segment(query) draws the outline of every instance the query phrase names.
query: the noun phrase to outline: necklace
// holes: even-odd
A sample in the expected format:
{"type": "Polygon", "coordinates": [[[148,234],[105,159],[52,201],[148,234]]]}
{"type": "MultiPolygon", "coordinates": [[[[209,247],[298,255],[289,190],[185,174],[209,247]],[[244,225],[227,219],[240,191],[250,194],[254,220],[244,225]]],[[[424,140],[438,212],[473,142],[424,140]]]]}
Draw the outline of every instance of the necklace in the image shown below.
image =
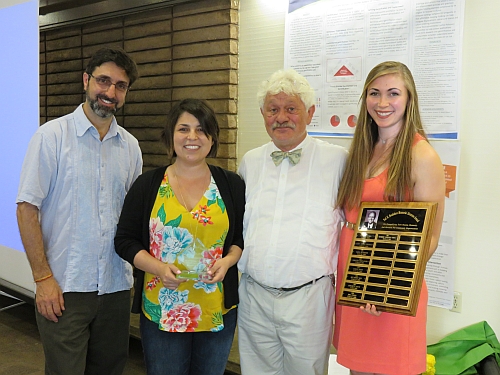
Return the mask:
{"type": "Polygon", "coordinates": [[[189,224],[189,231],[193,237],[191,246],[187,248],[183,251],[181,253],[189,249],[191,252],[191,256],[186,256],[185,261],[183,263],[187,270],[187,272],[182,271],[179,277],[193,279],[193,278],[198,279],[198,274],[196,271],[199,260],[196,256],[196,243],[199,241],[197,237],[197,232],[199,226],[193,212],[188,207],[182,193],[182,187],[177,176],[177,174],[175,166],[172,166],[172,171],[177,184],[179,193],[184,207],[191,217],[191,219],[195,219],[195,230],[193,235],[193,224],[191,221],[189,224]]]}
{"type": "Polygon", "coordinates": [[[379,139],[382,145],[383,143],[383,145],[387,144],[388,141],[391,141],[395,139],[395,137],[390,137],[386,139],[384,139],[379,136],[379,139]]]}
{"type": "MultiPolygon", "coordinates": [[[[186,202],[183,195],[183,189],[181,184],[178,178],[178,176],[175,165],[172,165],[172,169],[173,175],[175,179],[179,189],[179,193],[182,200],[182,203],[187,211],[190,212],[194,209],[194,206],[191,210],[189,207],[186,203],[186,202]]],[[[203,194],[204,193],[206,189],[206,185],[203,190],[203,194]]],[[[203,175],[203,179],[207,178],[206,177],[206,173],[204,177],[203,175]]]]}
{"type": "Polygon", "coordinates": [[[183,195],[182,192],[182,187],[178,179],[176,170],[175,166],[172,166],[173,172],[174,177],[177,183],[180,196],[185,209],[190,212],[190,211],[187,205],[183,195]]]}

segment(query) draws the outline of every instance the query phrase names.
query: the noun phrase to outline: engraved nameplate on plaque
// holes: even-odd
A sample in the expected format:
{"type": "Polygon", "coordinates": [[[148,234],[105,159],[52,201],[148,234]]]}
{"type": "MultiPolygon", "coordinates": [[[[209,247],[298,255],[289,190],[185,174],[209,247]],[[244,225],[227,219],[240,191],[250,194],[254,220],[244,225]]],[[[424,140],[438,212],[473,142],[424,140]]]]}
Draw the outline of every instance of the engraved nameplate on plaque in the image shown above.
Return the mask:
{"type": "Polygon", "coordinates": [[[405,315],[415,316],[424,275],[432,233],[433,225],[438,203],[424,202],[362,202],[355,228],[349,256],[340,289],[338,304],[356,307],[363,306],[367,303],[375,305],[378,311],[390,312],[405,315]]]}

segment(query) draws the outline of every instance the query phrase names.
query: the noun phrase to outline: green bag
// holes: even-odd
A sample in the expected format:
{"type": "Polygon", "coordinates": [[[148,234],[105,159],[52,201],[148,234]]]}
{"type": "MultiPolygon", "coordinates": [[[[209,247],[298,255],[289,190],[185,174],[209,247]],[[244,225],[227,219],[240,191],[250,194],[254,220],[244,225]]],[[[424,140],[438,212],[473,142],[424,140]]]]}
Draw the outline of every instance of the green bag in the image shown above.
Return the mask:
{"type": "Polygon", "coordinates": [[[487,322],[483,321],[461,329],[445,337],[435,344],[428,345],[427,352],[435,356],[436,360],[436,375],[466,375],[478,373],[475,367],[481,360],[490,355],[494,355],[498,364],[500,364],[500,344],[494,332],[487,322]]]}

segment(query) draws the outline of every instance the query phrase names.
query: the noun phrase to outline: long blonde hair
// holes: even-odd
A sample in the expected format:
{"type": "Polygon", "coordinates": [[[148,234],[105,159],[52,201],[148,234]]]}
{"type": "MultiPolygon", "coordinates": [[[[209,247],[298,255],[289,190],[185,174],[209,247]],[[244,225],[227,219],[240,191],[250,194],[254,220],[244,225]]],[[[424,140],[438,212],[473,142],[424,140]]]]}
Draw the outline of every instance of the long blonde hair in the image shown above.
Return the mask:
{"type": "Polygon", "coordinates": [[[402,78],[408,94],[408,99],[402,128],[396,137],[388,158],[389,162],[388,179],[383,198],[388,201],[402,201],[408,198],[408,194],[412,195],[411,182],[411,150],[416,132],[427,138],[423,129],[420,116],[416,88],[411,72],[405,64],[393,61],[388,61],[379,64],[370,71],[366,79],[360,99],[361,106],[356,128],[350,150],[345,171],[340,185],[337,206],[346,209],[353,209],[360,204],[362,193],[368,165],[373,155],[373,151],[378,138],[378,126],[367,112],[366,101],[368,87],[378,78],[390,74],[395,74],[402,78]]]}

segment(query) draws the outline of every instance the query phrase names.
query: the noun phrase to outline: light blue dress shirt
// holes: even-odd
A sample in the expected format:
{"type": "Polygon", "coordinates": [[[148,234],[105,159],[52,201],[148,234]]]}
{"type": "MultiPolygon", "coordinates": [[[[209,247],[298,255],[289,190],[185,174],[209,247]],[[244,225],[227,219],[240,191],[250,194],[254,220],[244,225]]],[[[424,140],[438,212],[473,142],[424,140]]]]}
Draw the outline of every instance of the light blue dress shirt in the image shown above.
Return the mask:
{"type": "Polygon", "coordinates": [[[133,281],[131,266],[116,254],[113,243],[117,224],[126,193],[142,170],[142,157],[138,142],[131,134],[117,124],[115,117],[108,132],[102,141],[97,130],[87,118],[81,104],[73,113],[48,122],[39,128],[30,141],[22,169],[19,189],[16,202],[28,202],[38,207],[46,255],[51,269],[63,292],[96,292],[100,295],[130,289],[133,281]]]}

